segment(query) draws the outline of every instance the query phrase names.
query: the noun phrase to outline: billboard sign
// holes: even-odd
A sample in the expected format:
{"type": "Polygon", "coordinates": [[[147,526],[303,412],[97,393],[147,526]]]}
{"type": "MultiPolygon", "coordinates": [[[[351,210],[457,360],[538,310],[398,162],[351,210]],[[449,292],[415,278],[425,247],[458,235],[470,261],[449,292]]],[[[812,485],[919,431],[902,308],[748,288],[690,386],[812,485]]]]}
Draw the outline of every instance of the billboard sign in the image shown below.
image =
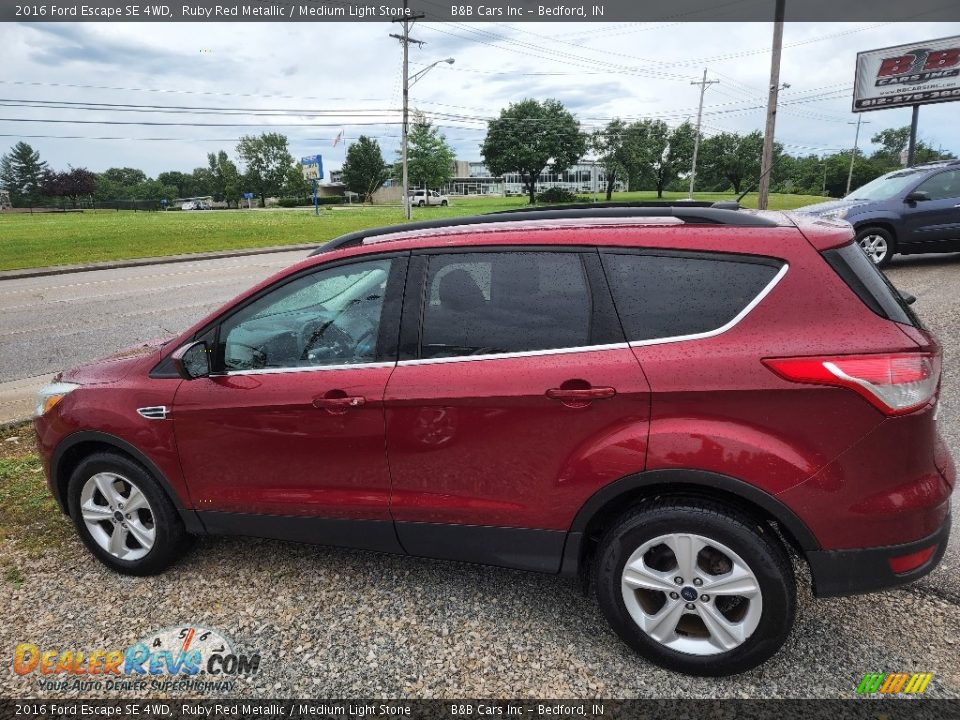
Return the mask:
{"type": "Polygon", "coordinates": [[[853,104],[853,112],[860,112],[960,100],[960,36],[952,37],[858,53],[857,57],[853,104]]]}
{"type": "Polygon", "coordinates": [[[323,179],[324,175],[323,170],[322,156],[320,155],[301,157],[301,166],[304,180],[318,180],[323,179]]]}

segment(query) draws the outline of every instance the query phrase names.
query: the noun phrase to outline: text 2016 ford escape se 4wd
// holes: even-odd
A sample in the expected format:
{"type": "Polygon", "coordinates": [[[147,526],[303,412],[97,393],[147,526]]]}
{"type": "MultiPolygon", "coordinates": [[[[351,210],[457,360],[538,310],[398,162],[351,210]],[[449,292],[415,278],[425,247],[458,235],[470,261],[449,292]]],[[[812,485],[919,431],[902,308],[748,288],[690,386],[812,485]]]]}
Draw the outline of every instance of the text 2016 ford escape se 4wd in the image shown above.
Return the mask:
{"type": "Polygon", "coordinates": [[[63,374],[41,393],[36,426],[51,490],[94,555],[118,572],[156,573],[175,559],[189,534],[246,534],[536,570],[588,579],[613,630],[641,655],[666,667],[694,674],[721,675],[752,668],[776,652],[790,632],[797,602],[791,554],[808,562],[817,596],[874,591],[923,577],[939,562],[947,545],[955,468],[936,428],[941,358],[939,345],[859,248],[847,223],[690,205],[683,207],[613,207],[521,212],[393,227],[343,237],[242,295],[171,341],[149,344],[63,374]]]}

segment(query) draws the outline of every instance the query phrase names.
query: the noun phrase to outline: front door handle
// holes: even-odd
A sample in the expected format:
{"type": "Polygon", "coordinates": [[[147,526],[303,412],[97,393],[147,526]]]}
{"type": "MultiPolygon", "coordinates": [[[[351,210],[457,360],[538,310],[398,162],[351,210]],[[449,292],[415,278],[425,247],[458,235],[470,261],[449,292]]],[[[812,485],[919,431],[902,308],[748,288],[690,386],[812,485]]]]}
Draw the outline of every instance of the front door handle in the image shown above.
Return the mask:
{"type": "Polygon", "coordinates": [[[332,414],[344,414],[350,409],[362,406],[367,402],[363,396],[349,396],[341,391],[332,391],[325,396],[313,399],[313,406],[319,409],[323,409],[332,414]]]}

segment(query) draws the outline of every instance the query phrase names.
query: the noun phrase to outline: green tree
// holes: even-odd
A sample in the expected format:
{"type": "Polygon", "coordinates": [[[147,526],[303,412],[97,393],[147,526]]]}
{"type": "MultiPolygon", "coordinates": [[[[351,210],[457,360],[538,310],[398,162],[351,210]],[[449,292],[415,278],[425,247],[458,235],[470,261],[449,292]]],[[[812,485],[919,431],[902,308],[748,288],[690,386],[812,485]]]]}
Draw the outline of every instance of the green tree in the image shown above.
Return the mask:
{"type": "Polygon", "coordinates": [[[133,168],[126,167],[124,168],[111,168],[103,172],[101,176],[109,182],[113,183],[122,188],[132,188],[146,181],[148,176],[141,170],[133,168]]]}
{"type": "Polygon", "coordinates": [[[390,171],[384,159],[378,142],[362,135],[348,147],[342,170],[344,183],[347,189],[362,196],[371,203],[373,194],[380,189],[390,176],[390,171]]]}
{"type": "MultiPolygon", "coordinates": [[[[208,167],[198,167],[193,170],[189,176],[189,185],[191,196],[195,197],[202,196],[213,196],[214,190],[213,174],[208,167]]],[[[163,180],[159,176],[157,180],[163,180]]]]}
{"type": "Polygon", "coordinates": [[[225,151],[221,150],[216,153],[208,153],[208,167],[210,174],[210,192],[216,201],[226,201],[229,205],[231,201],[238,202],[241,193],[240,184],[240,174],[236,165],[230,160],[225,151]]]}
{"type": "Polygon", "coordinates": [[[694,128],[686,122],[673,129],[661,120],[644,120],[633,123],[625,130],[627,162],[634,185],[643,180],[650,180],[657,191],[658,198],[662,198],[663,192],[666,188],[679,174],[690,169],[694,139],[694,128]]]}
{"type": "Polygon", "coordinates": [[[192,189],[192,177],[185,173],[178,171],[161,172],[156,179],[164,185],[172,186],[176,188],[176,197],[183,198],[189,197],[195,194],[192,189]]]}
{"type": "MultiPolygon", "coordinates": [[[[453,174],[454,152],[438,129],[431,124],[422,113],[416,112],[408,137],[408,180],[411,188],[438,188],[448,182],[453,174]]],[[[402,153],[397,151],[396,179],[402,179],[402,153]]]]}
{"type": "MultiPolygon", "coordinates": [[[[910,126],[886,129],[877,133],[871,138],[871,142],[881,146],[870,157],[871,161],[889,171],[902,166],[901,155],[908,147],[910,135],[910,126]]],[[[914,163],[918,164],[943,159],[951,159],[955,157],[950,153],[943,153],[937,150],[933,149],[931,145],[922,139],[918,139],[914,150],[914,163]]]]}
{"type": "Polygon", "coordinates": [[[530,204],[535,204],[536,185],[542,172],[549,166],[553,172],[561,173],[582,158],[587,148],[587,136],[582,132],[578,121],[558,100],[548,99],[542,102],[526,99],[501,110],[499,117],[488,122],[488,130],[480,149],[486,166],[494,176],[512,172],[519,173],[527,190],[530,204]]]}
{"type": "Polygon", "coordinates": [[[246,178],[259,197],[261,207],[265,206],[266,197],[281,196],[290,167],[295,162],[288,149],[287,137],[278,133],[264,133],[259,136],[242,136],[237,147],[238,154],[245,167],[246,178]]]}
{"type": "MultiPolygon", "coordinates": [[[[759,130],[745,135],[728,132],[722,132],[705,140],[701,144],[704,172],[711,180],[716,189],[732,188],[735,193],[739,194],[745,185],[750,186],[759,182],[763,137],[759,130]]],[[[777,152],[775,147],[775,166],[777,152]]]]}
{"type": "Polygon", "coordinates": [[[598,157],[598,161],[603,169],[605,181],[606,200],[610,202],[617,179],[627,175],[627,170],[625,137],[626,125],[623,120],[616,118],[609,122],[604,129],[595,131],[591,138],[591,147],[598,157]]]}
{"type": "Polygon", "coordinates": [[[300,199],[308,196],[312,196],[312,182],[304,179],[301,165],[291,165],[288,170],[285,180],[283,191],[283,196],[300,199]]]}
{"type": "Polygon", "coordinates": [[[22,141],[14,145],[10,152],[0,157],[0,185],[9,191],[12,205],[26,204],[36,202],[41,196],[41,187],[47,166],[45,162],[41,161],[39,154],[28,144],[22,141]]]}

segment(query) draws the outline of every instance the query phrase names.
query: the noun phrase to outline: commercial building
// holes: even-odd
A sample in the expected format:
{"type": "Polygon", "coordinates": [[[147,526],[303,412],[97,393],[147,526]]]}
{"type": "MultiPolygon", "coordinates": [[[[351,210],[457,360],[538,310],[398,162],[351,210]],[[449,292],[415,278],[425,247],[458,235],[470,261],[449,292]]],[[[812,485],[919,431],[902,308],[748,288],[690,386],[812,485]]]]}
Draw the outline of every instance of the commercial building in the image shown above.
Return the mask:
{"type": "MultiPolygon", "coordinates": [[[[481,161],[468,161],[456,160],[455,165],[455,175],[441,190],[448,195],[523,195],[526,191],[520,173],[508,173],[502,176],[493,176],[481,161]]],[[[597,161],[584,159],[560,173],[553,172],[548,169],[541,174],[537,184],[538,192],[553,187],[563,188],[575,193],[586,193],[605,192],[606,178],[603,167],[597,161]]],[[[626,190],[626,183],[618,179],[614,187],[617,192],[626,190]]]]}

